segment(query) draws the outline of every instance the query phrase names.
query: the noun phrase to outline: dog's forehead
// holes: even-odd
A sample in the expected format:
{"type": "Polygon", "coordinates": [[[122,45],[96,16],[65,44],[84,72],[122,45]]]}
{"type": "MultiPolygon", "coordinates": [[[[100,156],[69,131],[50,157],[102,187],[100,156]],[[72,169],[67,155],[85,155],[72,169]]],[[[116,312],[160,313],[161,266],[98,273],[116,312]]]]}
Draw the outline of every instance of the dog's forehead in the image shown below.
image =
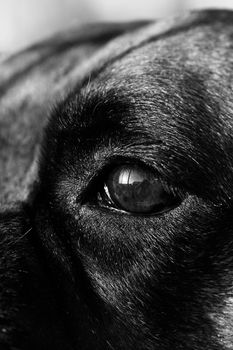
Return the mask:
{"type": "MultiPolygon", "coordinates": [[[[229,45],[231,45],[231,33],[228,29],[221,31],[221,26],[214,25],[196,26],[157,38],[144,43],[135,49],[122,55],[119,59],[106,65],[104,69],[92,79],[92,72],[88,81],[92,96],[98,99],[98,91],[100,96],[99,103],[102,103],[105,93],[105,100],[114,95],[129,101],[132,105],[140,101],[142,106],[146,108],[153,102],[155,115],[161,105],[164,109],[177,109],[189,105],[194,111],[187,117],[187,121],[198,122],[205,121],[204,115],[201,119],[194,113],[201,115],[204,105],[208,108],[213,109],[213,120],[221,122],[227,109],[231,108],[231,88],[233,84],[233,75],[229,69],[232,63],[229,53],[229,45]]],[[[181,113],[175,113],[173,119],[179,119],[181,113]]],[[[140,120],[144,117],[140,115],[140,120]]]]}
{"type": "MultiPolygon", "coordinates": [[[[206,123],[205,113],[207,108],[212,116],[212,123],[216,122],[220,125],[222,121],[226,122],[227,113],[224,113],[231,108],[231,87],[233,87],[233,75],[229,68],[231,64],[231,58],[229,54],[229,50],[233,33],[231,25],[225,26],[224,12],[221,16],[213,11],[208,15],[207,13],[190,16],[186,20],[182,19],[175,25],[166,27],[160,31],[155,24],[146,29],[142,29],[142,38],[138,39],[140,31],[135,34],[128,34],[126,38],[120,39],[120,44],[110,45],[107,51],[107,57],[101,59],[88,73],[82,89],[74,92],[72,96],[74,102],[72,108],[76,110],[75,102],[84,109],[90,109],[90,104],[95,109],[102,105],[104,110],[107,101],[109,106],[112,100],[111,117],[114,118],[114,107],[117,108],[122,101],[132,109],[139,107],[145,111],[153,110],[153,118],[148,118],[148,113],[132,113],[131,118],[151,124],[156,120],[157,125],[163,121],[163,117],[167,115],[174,121],[179,122],[184,115],[186,123],[206,123]],[[96,65],[101,67],[96,71],[96,65]],[[118,100],[118,105],[112,102],[118,100]],[[78,103],[76,98],[79,94],[78,103]],[[120,51],[119,55],[117,47],[120,51]]],[[[129,123],[129,113],[122,113],[121,122],[129,123]]],[[[91,123],[98,123],[98,118],[90,118],[90,112],[86,118],[91,123]]],[[[107,117],[109,113],[102,113],[107,117]]],[[[100,123],[104,122],[101,117],[100,123]]],[[[85,121],[84,126],[89,124],[85,121]]],[[[229,123],[231,118],[227,118],[229,123]]]]}
{"type": "Polygon", "coordinates": [[[221,40],[223,35],[230,35],[220,31],[218,27],[212,27],[208,25],[203,27],[196,26],[185,31],[180,31],[155,40],[149,41],[125,54],[113,62],[111,61],[97,74],[90,75],[88,80],[79,91],[74,91],[60,112],[62,122],[61,127],[75,132],[75,140],[83,140],[78,146],[78,152],[91,146],[95,150],[107,150],[107,154],[120,155],[145,159],[151,162],[169,178],[187,182],[196,188],[201,185],[206,186],[205,192],[212,190],[212,197],[222,198],[221,188],[225,187],[225,194],[228,198],[232,196],[230,186],[233,176],[232,167],[233,163],[232,156],[229,150],[233,148],[231,112],[233,108],[231,96],[232,74],[229,70],[231,60],[228,53],[229,39],[221,40]]]}
{"type": "MultiPolygon", "coordinates": [[[[165,38],[146,43],[112,63],[108,64],[93,80],[91,75],[87,85],[81,90],[82,100],[82,105],[87,106],[93,105],[95,111],[102,106],[102,119],[86,117],[90,123],[98,123],[103,124],[103,120],[110,117],[115,123],[119,122],[129,128],[131,124],[130,121],[139,122],[141,130],[156,137],[159,129],[169,127],[169,134],[172,124],[174,131],[187,131],[195,126],[199,129],[208,125],[212,129],[209,135],[221,133],[221,137],[226,136],[222,131],[225,123],[231,124],[228,111],[232,108],[231,90],[229,87],[233,86],[233,77],[229,70],[230,61],[226,41],[222,44],[221,35],[216,37],[216,30],[212,30],[208,27],[204,28],[197,27],[187,32],[180,32],[175,35],[169,35],[165,38]],[[124,106],[121,110],[121,118],[117,112],[120,107],[124,106]]],[[[88,123],[84,123],[87,128],[88,123]]]]}

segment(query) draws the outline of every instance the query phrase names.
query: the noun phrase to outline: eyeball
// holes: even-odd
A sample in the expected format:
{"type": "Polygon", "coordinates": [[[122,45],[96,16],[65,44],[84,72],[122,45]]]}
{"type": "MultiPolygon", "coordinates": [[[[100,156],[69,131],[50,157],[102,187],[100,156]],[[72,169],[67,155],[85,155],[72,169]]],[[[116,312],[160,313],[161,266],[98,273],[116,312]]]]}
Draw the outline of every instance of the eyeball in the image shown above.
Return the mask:
{"type": "Polygon", "coordinates": [[[135,165],[125,164],[127,165],[121,165],[114,168],[107,177],[105,183],[103,191],[103,198],[107,199],[108,206],[112,206],[126,212],[138,214],[156,214],[170,209],[176,205],[181,199],[166,188],[156,176],[153,171],[148,168],[135,165]]]}

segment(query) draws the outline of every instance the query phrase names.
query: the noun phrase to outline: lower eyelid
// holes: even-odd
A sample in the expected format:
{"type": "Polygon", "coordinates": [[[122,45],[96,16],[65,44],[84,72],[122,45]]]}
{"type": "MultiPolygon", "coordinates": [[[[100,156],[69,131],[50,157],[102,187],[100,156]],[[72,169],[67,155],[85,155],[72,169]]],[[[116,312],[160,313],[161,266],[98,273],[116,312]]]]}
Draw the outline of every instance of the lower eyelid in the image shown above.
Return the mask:
{"type": "Polygon", "coordinates": [[[130,217],[135,217],[153,218],[153,217],[157,218],[161,217],[161,219],[165,215],[173,214],[176,210],[179,210],[179,208],[182,204],[182,201],[179,205],[171,207],[172,208],[161,210],[160,212],[156,213],[133,213],[125,211],[116,207],[111,207],[107,205],[99,205],[95,203],[89,203],[85,204],[85,207],[89,208],[88,210],[94,210],[99,212],[110,213],[117,215],[122,215],[130,217]]]}

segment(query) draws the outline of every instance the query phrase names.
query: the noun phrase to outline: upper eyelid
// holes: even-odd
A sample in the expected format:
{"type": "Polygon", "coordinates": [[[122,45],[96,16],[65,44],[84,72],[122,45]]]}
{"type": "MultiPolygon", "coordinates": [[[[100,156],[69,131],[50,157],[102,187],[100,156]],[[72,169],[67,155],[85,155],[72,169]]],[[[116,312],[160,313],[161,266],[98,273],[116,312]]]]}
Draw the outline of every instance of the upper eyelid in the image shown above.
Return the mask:
{"type": "Polygon", "coordinates": [[[147,168],[151,171],[156,174],[159,180],[161,177],[156,170],[152,165],[147,163],[139,158],[135,157],[127,157],[120,155],[112,155],[105,158],[98,162],[99,163],[95,169],[93,174],[91,174],[88,180],[87,185],[87,186],[94,181],[100,177],[104,176],[107,172],[109,172],[115,167],[119,165],[119,166],[125,164],[137,165],[142,167],[147,168]]]}

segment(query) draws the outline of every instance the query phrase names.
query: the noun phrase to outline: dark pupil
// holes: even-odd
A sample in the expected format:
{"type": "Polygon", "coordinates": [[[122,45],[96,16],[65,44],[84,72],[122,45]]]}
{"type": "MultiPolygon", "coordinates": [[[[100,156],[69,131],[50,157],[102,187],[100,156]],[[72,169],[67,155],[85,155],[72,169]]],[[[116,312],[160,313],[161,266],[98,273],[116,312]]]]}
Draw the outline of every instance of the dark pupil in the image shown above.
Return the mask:
{"type": "Polygon", "coordinates": [[[162,210],[166,205],[169,198],[169,194],[164,189],[162,185],[151,171],[142,169],[143,168],[128,166],[121,166],[112,173],[108,180],[107,185],[111,199],[116,205],[122,209],[132,212],[142,213],[162,210]]]}

